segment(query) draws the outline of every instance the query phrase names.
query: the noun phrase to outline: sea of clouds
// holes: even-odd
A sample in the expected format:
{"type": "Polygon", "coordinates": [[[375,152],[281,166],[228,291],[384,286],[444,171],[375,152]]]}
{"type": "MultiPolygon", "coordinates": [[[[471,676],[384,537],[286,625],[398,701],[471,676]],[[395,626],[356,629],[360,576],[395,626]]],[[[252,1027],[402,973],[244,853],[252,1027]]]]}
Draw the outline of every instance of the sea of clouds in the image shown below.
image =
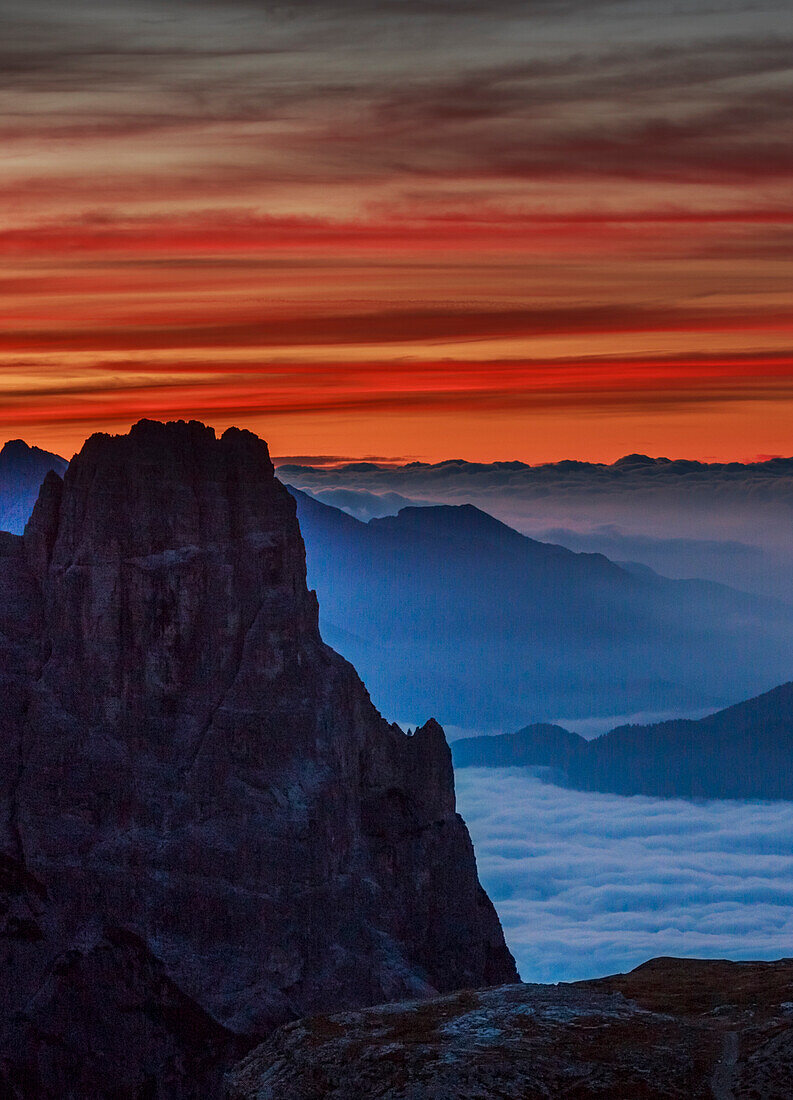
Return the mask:
{"type": "Polygon", "coordinates": [[[610,465],[563,461],[534,467],[518,462],[479,464],[455,460],[432,465],[416,464],[388,468],[366,463],[334,468],[284,466],[278,470],[280,478],[364,520],[392,513],[409,504],[473,504],[527,535],[577,551],[602,553],[613,560],[639,562],[669,577],[701,577],[772,597],[793,600],[793,555],[790,532],[793,515],[793,458],[743,463],[706,463],[635,456],[610,465]]]}
{"type": "Polygon", "coordinates": [[[462,769],[456,773],[458,807],[470,828],[482,881],[496,906],[523,980],[547,982],[578,980],[627,970],[653,956],[671,956],[769,959],[793,955],[793,802],[686,801],[575,792],[546,783],[526,769],[462,769]]]}

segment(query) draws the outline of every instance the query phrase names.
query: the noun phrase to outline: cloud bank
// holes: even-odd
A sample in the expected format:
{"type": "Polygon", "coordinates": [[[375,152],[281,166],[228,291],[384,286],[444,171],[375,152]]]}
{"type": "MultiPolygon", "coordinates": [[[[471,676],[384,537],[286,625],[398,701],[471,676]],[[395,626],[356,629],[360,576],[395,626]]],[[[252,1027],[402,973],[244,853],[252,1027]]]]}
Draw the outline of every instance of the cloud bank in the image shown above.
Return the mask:
{"type": "Polygon", "coordinates": [[[376,463],[323,468],[282,467],[280,477],[333,503],[333,494],[342,507],[355,512],[354,492],[360,493],[362,507],[371,494],[379,494],[384,508],[391,492],[413,501],[475,505],[528,535],[578,551],[602,553],[613,560],[642,563],[669,577],[699,577],[787,600],[793,599],[793,550],[790,533],[793,516],[793,459],[780,457],[750,462],[702,462],[631,455],[610,465],[570,461],[531,466],[521,462],[472,463],[457,459],[435,464],[417,463],[381,468],[376,463]]]}
{"type": "Polygon", "coordinates": [[[789,955],[793,938],[793,803],[703,802],[582,794],[548,785],[521,769],[461,769],[456,775],[458,804],[473,837],[481,880],[496,905],[523,981],[569,981],[623,971],[658,955],[770,959],[789,955]]]}

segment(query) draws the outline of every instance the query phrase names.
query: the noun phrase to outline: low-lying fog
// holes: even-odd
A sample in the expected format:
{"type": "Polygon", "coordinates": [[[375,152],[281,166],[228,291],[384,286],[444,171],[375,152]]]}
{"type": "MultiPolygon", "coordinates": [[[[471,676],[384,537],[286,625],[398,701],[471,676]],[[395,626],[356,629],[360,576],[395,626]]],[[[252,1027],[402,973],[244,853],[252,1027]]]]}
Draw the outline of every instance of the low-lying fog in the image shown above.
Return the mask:
{"type": "Polygon", "coordinates": [[[407,504],[473,504],[525,534],[578,551],[602,553],[613,560],[642,563],[666,576],[702,578],[793,602],[793,551],[789,532],[793,515],[793,458],[743,463],[706,463],[630,456],[610,466],[578,462],[561,462],[531,467],[519,462],[480,464],[454,460],[433,465],[418,464],[389,468],[364,463],[338,468],[282,467],[280,478],[364,519],[395,513],[407,504]]]}
{"type": "Polygon", "coordinates": [[[793,954],[793,802],[680,801],[575,792],[545,783],[525,769],[464,769],[456,773],[458,807],[471,830],[482,883],[496,905],[523,980],[549,982],[583,979],[627,970],[649,958],[660,955],[770,959],[793,954]]]}

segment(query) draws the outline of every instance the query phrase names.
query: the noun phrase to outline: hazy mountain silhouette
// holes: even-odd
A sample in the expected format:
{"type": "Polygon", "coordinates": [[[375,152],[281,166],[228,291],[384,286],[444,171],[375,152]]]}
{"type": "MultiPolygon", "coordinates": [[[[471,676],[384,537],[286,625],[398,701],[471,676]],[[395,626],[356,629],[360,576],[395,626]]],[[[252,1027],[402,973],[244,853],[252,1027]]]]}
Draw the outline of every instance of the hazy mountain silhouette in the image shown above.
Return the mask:
{"type": "Polygon", "coordinates": [[[584,738],[558,725],[547,723],[535,723],[509,734],[462,738],[452,743],[452,754],[455,767],[477,766],[490,767],[548,767],[567,771],[572,760],[588,743],[584,738]]]}
{"type": "Polygon", "coordinates": [[[397,514],[401,509],[411,506],[423,506],[425,502],[412,500],[396,492],[372,493],[362,490],[348,490],[343,488],[322,490],[306,494],[315,499],[344,511],[365,522],[371,519],[397,514]]]}
{"type": "Polygon", "coordinates": [[[36,447],[32,447],[20,439],[7,442],[0,451],[0,529],[18,534],[22,532],[35,504],[40,487],[47,473],[52,470],[62,476],[68,464],[63,458],[36,447]]]}
{"type": "Polygon", "coordinates": [[[310,582],[319,594],[324,636],[361,670],[377,704],[389,714],[407,721],[430,708],[449,724],[484,729],[532,720],[716,707],[740,695],[752,695],[790,677],[793,608],[705,581],[673,581],[647,571],[626,570],[598,554],[581,554],[522,535],[471,505],[406,508],[397,515],[364,522],[293,489],[307,550],[310,582]]]}
{"type": "Polygon", "coordinates": [[[619,727],[590,742],[557,726],[531,725],[513,734],[459,740],[452,745],[455,766],[549,766],[565,772],[568,785],[581,790],[674,797],[793,799],[793,773],[789,767],[793,752],[793,683],[787,683],[759,696],[727,708],[702,719],[669,721],[648,726],[632,725],[619,727]]]}
{"type": "Polygon", "coordinates": [[[365,519],[373,517],[358,510],[354,497],[331,499],[334,490],[380,496],[395,492],[415,503],[452,504],[471,503],[535,539],[560,545],[575,551],[602,553],[613,561],[640,561],[670,578],[702,578],[793,603],[793,545],[789,536],[789,518],[793,495],[793,458],[773,458],[747,462],[708,462],[628,454],[612,464],[567,460],[531,466],[519,461],[482,463],[451,459],[434,463],[412,462],[400,466],[353,463],[338,467],[281,466],[277,473],[281,479],[365,519]]]}

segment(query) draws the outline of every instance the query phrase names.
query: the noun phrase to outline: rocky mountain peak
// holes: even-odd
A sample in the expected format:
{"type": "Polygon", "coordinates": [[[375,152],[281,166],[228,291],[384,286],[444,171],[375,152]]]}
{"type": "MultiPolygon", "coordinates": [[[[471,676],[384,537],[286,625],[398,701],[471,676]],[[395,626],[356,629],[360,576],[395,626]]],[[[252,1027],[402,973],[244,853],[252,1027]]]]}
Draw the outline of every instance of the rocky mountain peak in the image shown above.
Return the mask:
{"type": "MultiPolygon", "coordinates": [[[[13,986],[0,989],[5,1016],[18,1022],[0,1033],[0,1053],[10,1066],[41,1064],[42,1034],[67,1035],[71,1027],[53,970],[72,950],[103,963],[87,966],[93,999],[127,1003],[114,986],[119,933],[133,937],[141,982],[169,983],[171,999],[185,998],[218,1027],[251,1039],[298,1015],[514,979],[517,975],[492,906],[478,882],[471,843],[455,808],[451,757],[441,728],[432,720],[410,737],[381,718],[352,667],[321,641],[315,596],[306,587],[304,550],[292,498],[274,476],[266,445],[250,433],[230,429],[220,438],[202,424],[142,422],[126,436],[93,436],[63,475],[48,475],[24,536],[0,540],[0,810],[2,851],[21,880],[32,875],[43,891],[24,910],[37,931],[21,944],[5,924],[13,986]],[[44,981],[55,991],[47,1011],[38,1006],[35,1026],[22,1026],[44,981]]],[[[143,1065],[173,1054],[175,1040],[146,1026],[143,1065]]],[[[80,1049],[41,1076],[41,1094],[63,1095],[64,1065],[82,1066],[80,1049]]],[[[125,1063],[130,1095],[143,1086],[134,1063],[125,1063]]],[[[137,1005],[152,994],[136,986],[137,1005]]],[[[179,1084],[168,1096],[190,1095],[179,1084]]]]}
{"type": "MultiPolygon", "coordinates": [[[[230,429],[219,439],[201,423],[140,421],[127,436],[93,435],[69,466],[60,488],[54,474],[45,482],[25,533],[28,558],[45,598],[51,659],[44,675],[80,714],[135,715],[145,729],[169,719],[181,729],[172,742],[191,746],[236,677],[250,630],[267,622],[279,641],[301,637],[318,645],[316,600],[306,589],[304,552],[291,497],[275,479],[266,444],[249,432],[230,429]]],[[[271,652],[262,663],[284,660],[271,652]]]]}
{"type": "Polygon", "coordinates": [[[25,457],[33,450],[23,439],[12,439],[5,442],[0,450],[0,454],[8,459],[25,457]]]}
{"type": "Polygon", "coordinates": [[[126,435],[97,434],[89,438],[65,473],[65,505],[62,511],[56,559],[62,566],[79,559],[81,552],[90,558],[147,555],[239,537],[260,527],[263,518],[282,494],[277,491],[267,445],[250,432],[230,429],[217,439],[214,430],[196,421],[163,423],[142,420],[126,435]]]}

